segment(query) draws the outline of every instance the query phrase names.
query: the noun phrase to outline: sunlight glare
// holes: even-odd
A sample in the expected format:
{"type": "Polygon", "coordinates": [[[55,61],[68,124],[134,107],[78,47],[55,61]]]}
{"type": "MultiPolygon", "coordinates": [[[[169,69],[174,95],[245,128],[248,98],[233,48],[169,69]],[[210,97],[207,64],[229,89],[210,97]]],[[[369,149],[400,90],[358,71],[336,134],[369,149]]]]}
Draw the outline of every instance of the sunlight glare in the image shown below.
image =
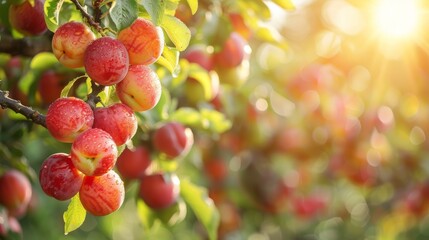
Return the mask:
{"type": "Polygon", "coordinates": [[[375,23],[379,31],[383,34],[389,37],[396,37],[398,38],[407,37],[411,35],[416,31],[418,23],[419,13],[419,8],[417,5],[416,0],[379,0],[379,2],[375,9],[375,23]]]}

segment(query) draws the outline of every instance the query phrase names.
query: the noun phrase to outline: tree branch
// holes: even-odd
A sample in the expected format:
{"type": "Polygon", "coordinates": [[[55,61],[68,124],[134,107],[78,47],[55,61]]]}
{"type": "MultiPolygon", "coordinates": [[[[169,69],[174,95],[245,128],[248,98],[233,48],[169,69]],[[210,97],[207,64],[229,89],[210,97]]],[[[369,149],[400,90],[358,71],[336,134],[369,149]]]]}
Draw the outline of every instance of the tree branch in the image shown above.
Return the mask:
{"type": "Polygon", "coordinates": [[[19,55],[23,56],[32,57],[41,52],[52,52],[51,45],[51,40],[47,37],[29,38],[15,39],[11,36],[3,33],[0,36],[0,52],[5,53],[13,55],[19,55]]]}
{"type": "Polygon", "coordinates": [[[103,2],[103,0],[95,0],[94,2],[93,0],[94,14],[94,18],[96,22],[100,22],[101,21],[101,17],[102,13],[100,7],[103,2]]]}
{"type": "Polygon", "coordinates": [[[42,114],[35,110],[34,110],[30,107],[23,105],[17,100],[13,99],[8,96],[10,92],[6,91],[0,90],[0,106],[3,108],[8,108],[16,112],[17,113],[21,114],[33,122],[42,126],[46,128],[46,117],[42,114]]]}
{"type": "Polygon", "coordinates": [[[71,0],[74,4],[76,7],[76,9],[80,11],[84,19],[85,18],[87,20],[88,24],[96,29],[102,36],[106,36],[106,35],[103,30],[103,29],[97,21],[89,14],[88,13],[79,2],[78,0],[71,0]]]}
{"type": "Polygon", "coordinates": [[[103,91],[105,87],[104,86],[95,84],[95,82],[93,81],[91,81],[91,86],[92,90],[90,94],[87,97],[87,101],[86,101],[90,106],[93,110],[94,109],[96,108],[96,104],[101,101],[100,96],[99,98],[98,94],[103,91]]]}

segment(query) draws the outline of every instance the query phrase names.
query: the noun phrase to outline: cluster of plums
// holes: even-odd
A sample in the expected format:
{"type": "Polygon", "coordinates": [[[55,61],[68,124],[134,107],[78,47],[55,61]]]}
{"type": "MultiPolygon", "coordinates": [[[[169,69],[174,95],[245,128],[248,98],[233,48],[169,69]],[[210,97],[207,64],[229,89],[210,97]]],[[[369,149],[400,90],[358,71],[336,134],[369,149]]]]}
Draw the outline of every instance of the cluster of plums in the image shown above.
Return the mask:
{"type": "MultiPolygon", "coordinates": [[[[134,113],[148,110],[154,107],[160,99],[161,91],[161,84],[157,75],[150,67],[161,55],[164,45],[163,31],[144,18],[138,18],[131,26],[119,32],[116,38],[106,36],[97,38],[88,26],[80,22],[71,21],[62,25],[55,31],[52,41],[52,49],[59,62],[70,68],[84,67],[89,79],[101,86],[110,86],[115,85],[116,93],[120,101],[107,106],[91,108],[90,104],[76,97],[65,97],[56,99],[49,107],[46,116],[46,126],[51,135],[60,142],[71,143],[71,153],[57,153],[50,156],[43,162],[39,177],[41,187],[46,194],[59,200],[67,200],[78,194],[83,207],[89,212],[97,216],[107,215],[117,210],[123,204],[125,191],[121,177],[129,179],[139,179],[141,184],[139,195],[149,207],[156,209],[164,208],[174,203],[179,193],[178,177],[173,174],[146,171],[151,164],[149,151],[139,146],[132,150],[126,149],[120,154],[117,148],[130,141],[137,131],[137,119],[134,113]],[[113,170],[116,165],[120,175],[113,170]]],[[[182,155],[189,150],[193,142],[193,135],[190,129],[177,122],[166,122],[155,129],[152,139],[154,148],[171,160],[182,155]]]]}

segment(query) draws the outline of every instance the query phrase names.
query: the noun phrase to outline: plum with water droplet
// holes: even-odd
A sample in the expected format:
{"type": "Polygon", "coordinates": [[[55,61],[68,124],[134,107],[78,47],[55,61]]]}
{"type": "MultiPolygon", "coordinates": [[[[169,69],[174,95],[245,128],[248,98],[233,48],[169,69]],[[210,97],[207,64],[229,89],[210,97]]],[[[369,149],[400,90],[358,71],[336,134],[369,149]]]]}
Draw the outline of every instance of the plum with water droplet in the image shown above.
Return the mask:
{"type": "Polygon", "coordinates": [[[62,201],[67,200],[71,198],[78,193],[83,181],[84,174],[77,170],[73,164],[70,155],[63,153],[57,153],[51,155],[46,159],[44,161],[39,172],[39,180],[42,190],[49,196],[62,201]]]}
{"type": "Polygon", "coordinates": [[[124,184],[118,174],[112,170],[100,176],[85,176],[81,188],[79,192],[81,202],[85,209],[92,214],[96,216],[102,216],[107,215],[119,209],[122,204],[124,200],[125,194],[124,184]]]}
{"type": "Polygon", "coordinates": [[[71,149],[71,160],[76,168],[87,176],[99,176],[105,174],[114,167],[118,156],[117,146],[111,136],[103,130],[96,128],[92,128],[79,135],[73,143],[71,149]]]}

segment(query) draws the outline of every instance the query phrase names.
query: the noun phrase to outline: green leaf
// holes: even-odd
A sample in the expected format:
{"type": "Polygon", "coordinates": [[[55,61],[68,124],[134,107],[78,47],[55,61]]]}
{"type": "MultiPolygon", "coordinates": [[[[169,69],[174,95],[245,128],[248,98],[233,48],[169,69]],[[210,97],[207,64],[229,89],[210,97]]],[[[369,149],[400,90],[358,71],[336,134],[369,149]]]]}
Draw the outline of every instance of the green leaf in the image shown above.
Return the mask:
{"type": "Polygon", "coordinates": [[[4,26],[8,26],[10,25],[8,16],[9,10],[9,5],[10,5],[8,1],[0,1],[0,23],[3,23],[4,26]]]}
{"type": "Polygon", "coordinates": [[[271,17],[271,13],[270,9],[267,5],[263,0],[254,0],[252,1],[239,1],[238,4],[239,4],[241,9],[247,11],[253,12],[257,15],[260,20],[269,20],[271,17]]]}
{"type": "Polygon", "coordinates": [[[181,21],[177,18],[173,16],[167,15],[165,15],[161,24],[161,26],[165,31],[170,39],[178,50],[181,51],[185,50],[188,46],[191,38],[191,33],[189,28],[181,21]]]}
{"type": "Polygon", "coordinates": [[[295,8],[295,7],[292,1],[290,0],[271,0],[279,6],[286,10],[294,10],[295,8]]]}
{"type": "MultiPolygon", "coordinates": [[[[81,76],[77,77],[70,81],[69,82],[62,90],[60,96],[61,97],[68,97],[69,92],[71,88],[72,88],[76,81],[83,77],[86,77],[86,75],[81,76]]],[[[87,78],[87,82],[88,81],[91,79],[87,78]]]]}
{"type": "Polygon", "coordinates": [[[188,76],[194,79],[202,85],[205,99],[211,99],[213,98],[213,94],[211,82],[211,78],[208,72],[199,65],[191,62],[189,71],[188,76]]]}
{"type": "Polygon", "coordinates": [[[180,0],[165,0],[165,9],[164,14],[172,16],[174,16],[176,10],[179,4],[180,0]]]}
{"type": "Polygon", "coordinates": [[[62,0],[46,0],[44,6],[44,16],[47,26],[50,31],[55,32],[58,27],[64,23],[74,20],[75,21],[82,21],[82,16],[80,12],[76,9],[75,5],[71,2],[66,1],[62,0]]]}
{"type": "Polygon", "coordinates": [[[113,6],[110,10],[110,14],[109,15],[114,25],[114,30],[118,31],[118,32],[125,28],[129,26],[137,19],[138,15],[138,6],[136,0],[130,0],[128,1],[114,1],[114,5],[113,6]]]}
{"type": "Polygon", "coordinates": [[[220,50],[223,46],[225,42],[229,37],[233,29],[230,19],[227,16],[223,15],[215,15],[210,19],[208,20],[202,31],[203,37],[204,35],[206,40],[207,38],[207,42],[214,46],[214,52],[216,52],[220,50]]]}
{"type": "Polygon", "coordinates": [[[189,107],[183,107],[178,109],[170,115],[170,120],[177,121],[185,125],[190,126],[201,128],[201,122],[202,120],[201,115],[199,111],[193,108],[189,107]]]}
{"type": "Polygon", "coordinates": [[[202,109],[199,111],[193,108],[187,107],[183,107],[178,109],[170,115],[170,120],[179,122],[185,125],[189,126],[213,133],[221,133],[226,131],[230,129],[232,125],[231,121],[227,119],[224,114],[215,110],[209,109],[202,109]]]}
{"type": "Polygon", "coordinates": [[[47,69],[52,68],[52,66],[58,63],[58,61],[54,54],[49,52],[43,52],[38,54],[31,60],[30,67],[32,68],[30,69],[42,71],[47,69]]]}
{"type": "Polygon", "coordinates": [[[198,219],[203,225],[207,231],[210,240],[214,240],[217,239],[217,231],[220,219],[219,214],[211,198],[209,198],[205,189],[201,187],[195,185],[186,179],[182,179],[180,185],[180,193],[185,202],[188,204],[195,214],[198,219]]]}
{"type": "Polygon", "coordinates": [[[143,225],[143,226],[146,230],[150,230],[154,225],[157,218],[156,213],[149,207],[145,204],[143,200],[139,198],[137,201],[137,213],[139,218],[143,225]]]}
{"type": "Polygon", "coordinates": [[[55,32],[59,25],[60,21],[59,19],[60,11],[64,2],[64,0],[46,0],[44,4],[44,13],[45,21],[47,26],[50,31],[55,32]]]}
{"type": "Polygon", "coordinates": [[[108,104],[111,98],[111,94],[113,93],[114,88],[111,86],[105,86],[104,90],[97,95],[101,98],[100,99],[102,104],[106,106],[106,105],[110,105],[108,104]]]}
{"type": "Polygon", "coordinates": [[[170,71],[173,76],[173,77],[177,76],[180,68],[179,67],[179,52],[177,49],[166,46],[165,46],[161,57],[157,60],[157,63],[165,67],[170,71]]]}
{"type": "Polygon", "coordinates": [[[160,99],[156,105],[151,111],[156,112],[157,114],[157,119],[159,120],[163,120],[168,118],[169,112],[169,108],[171,104],[171,98],[170,93],[166,88],[162,88],[162,91],[160,99]]]}
{"type": "Polygon", "coordinates": [[[201,109],[202,122],[208,124],[204,127],[211,132],[216,133],[222,133],[228,130],[232,127],[232,122],[227,119],[226,118],[224,114],[215,110],[209,109],[201,109]]]}
{"type": "Polygon", "coordinates": [[[20,90],[24,92],[22,93],[28,94],[31,86],[33,84],[37,81],[38,76],[35,71],[29,71],[23,76],[22,76],[18,84],[20,90]]]}
{"type": "Polygon", "coordinates": [[[153,0],[143,0],[142,3],[142,4],[151,17],[153,23],[158,26],[161,24],[164,15],[165,7],[165,1],[153,0]]]}
{"type": "Polygon", "coordinates": [[[193,16],[195,14],[198,8],[198,0],[187,0],[187,2],[191,10],[193,16]]]}
{"type": "Polygon", "coordinates": [[[281,34],[274,28],[270,26],[260,26],[256,31],[256,36],[260,39],[266,42],[268,42],[274,44],[279,47],[285,50],[288,50],[288,46],[289,46],[287,42],[281,34]]]}
{"type": "Polygon", "coordinates": [[[64,232],[66,236],[69,232],[70,232],[75,230],[80,227],[83,223],[86,217],[86,211],[82,205],[80,201],[79,194],[76,194],[71,200],[71,201],[67,209],[64,213],[63,215],[63,219],[65,224],[64,227],[64,232]]]}
{"type": "Polygon", "coordinates": [[[177,76],[173,76],[174,78],[172,79],[171,86],[173,88],[175,88],[181,85],[185,82],[188,77],[188,73],[190,68],[190,64],[187,60],[183,59],[180,59],[179,61],[179,65],[178,67],[180,70],[177,76]]]}
{"type": "Polygon", "coordinates": [[[181,222],[185,219],[187,212],[187,208],[185,202],[181,199],[179,199],[176,203],[169,207],[165,209],[162,209],[156,212],[157,216],[161,221],[163,223],[168,226],[172,226],[181,222]]]}

